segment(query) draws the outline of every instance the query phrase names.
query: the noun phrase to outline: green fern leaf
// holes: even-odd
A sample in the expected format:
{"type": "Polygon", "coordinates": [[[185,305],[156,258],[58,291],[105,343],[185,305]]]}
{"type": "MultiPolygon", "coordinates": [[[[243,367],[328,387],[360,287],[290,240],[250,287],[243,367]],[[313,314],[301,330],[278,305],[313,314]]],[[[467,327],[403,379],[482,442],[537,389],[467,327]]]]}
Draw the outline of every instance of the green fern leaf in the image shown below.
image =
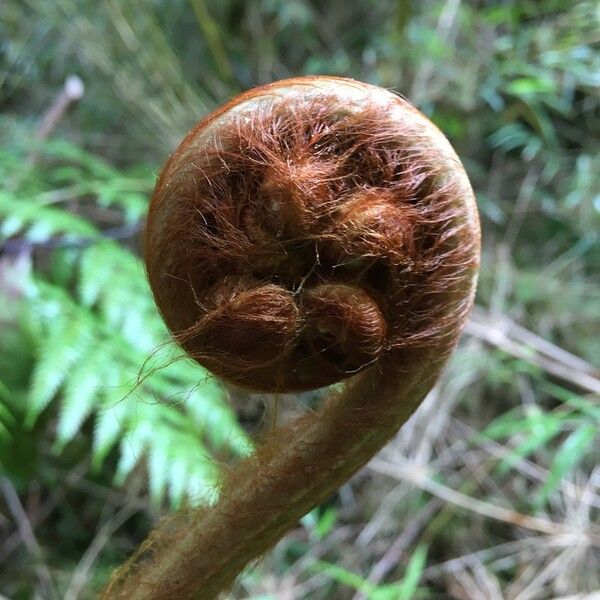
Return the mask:
{"type": "Polygon", "coordinates": [[[229,448],[238,455],[249,455],[252,451],[252,445],[248,437],[239,424],[235,415],[231,409],[224,401],[222,388],[214,383],[214,380],[209,379],[194,388],[188,397],[185,405],[186,411],[205,433],[212,444],[217,448],[229,448]]]}
{"type": "Polygon", "coordinates": [[[153,441],[149,448],[148,464],[149,486],[150,496],[154,503],[158,505],[164,496],[167,487],[168,479],[168,472],[170,468],[170,460],[169,455],[170,445],[170,441],[169,431],[159,427],[155,432],[153,441]]]}
{"type": "Polygon", "coordinates": [[[76,367],[69,375],[64,388],[57,430],[57,438],[53,450],[59,453],[70,440],[75,436],[84,420],[92,410],[97,399],[101,378],[102,369],[108,362],[110,358],[103,349],[82,356],[79,360],[76,367]]]}
{"type": "MultiPolygon", "coordinates": [[[[101,158],[85,151],[80,147],[65,140],[57,139],[45,140],[39,150],[45,155],[52,158],[71,162],[78,166],[76,170],[76,177],[84,177],[89,180],[90,175],[99,178],[111,178],[120,176],[118,171],[101,158]]],[[[60,170],[55,167],[52,172],[55,173],[60,170]]]]}
{"type": "Polygon", "coordinates": [[[79,268],[79,284],[78,289],[81,300],[85,306],[91,306],[95,304],[104,288],[108,286],[114,271],[114,266],[110,260],[106,260],[105,244],[97,244],[85,250],[81,258],[79,268]]]}
{"type": "MultiPolygon", "coordinates": [[[[141,262],[135,254],[112,241],[102,239],[100,231],[85,218],[51,202],[60,197],[84,198],[100,207],[120,208],[125,223],[139,222],[147,205],[145,195],[154,184],[146,169],[130,174],[121,172],[79,148],[60,140],[49,140],[35,149],[47,159],[43,169],[33,166],[16,191],[0,192],[0,236],[22,235],[33,241],[40,242],[56,238],[94,241],[93,245],[53,252],[51,267],[34,279],[26,297],[28,337],[41,341],[36,348],[37,359],[30,382],[25,421],[31,427],[55,397],[59,406],[54,450],[59,453],[76,435],[87,417],[94,415],[92,467],[99,470],[111,450],[119,457],[114,480],[121,484],[140,462],[147,461],[149,492],[154,502],[160,502],[167,494],[174,505],[181,504],[187,496],[193,503],[213,501],[218,494],[218,468],[211,455],[216,448],[224,454],[244,455],[251,451],[251,444],[224,399],[224,389],[199,366],[188,360],[180,360],[183,352],[168,342],[168,333],[153,302],[141,262]],[[74,284],[78,287],[74,298],[71,291],[74,284]]],[[[0,152],[0,174],[18,171],[32,147],[23,146],[18,157],[0,152]]],[[[10,417],[0,400],[0,438],[10,425],[10,417]]]]}
{"type": "Polygon", "coordinates": [[[5,218],[1,231],[2,235],[6,237],[13,235],[25,227],[25,236],[33,242],[40,242],[45,241],[57,234],[67,234],[71,237],[95,237],[99,234],[97,228],[90,222],[84,218],[55,207],[42,205],[38,202],[29,199],[17,198],[5,193],[0,193],[0,216],[5,218]]]}
{"type": "Polygon", "coordinates": [[[69,369],[82,357],[92,342],[92,333],[86,323],[79,320],[70,321],[58,319],[54,322],[55,326],[39,349],[39,359],[35,367],[29,393],[29,401],[25,421],[25,427],[32,427],[41,413],[45,409],[57,392],[67,377],[69,369]]]}
{"type": "MultiPolygon", "coordinates": [[[[144,195],[130,191],[132,184],[137,183],[126,178],[120,177],[111,180],[98,182],[94,187],[94,191],[97,195],[97,200],[99,205],[105,207],[118,206],[124,211],[124,215],[126,223],[136,223],[142,219],[147,208],[147,201],[144,195]]],[[[151,190],[151,179],[145,181],[141,181],[143,189],[151,190]]]]}
{"type": "Polygon", "coordinates": [[[104,386],[101,391],[102,399],[102,406],[98,411],[95,424],[92,457],[92,468],[96,470],[100,468],[109,452],[118,441],[122,431],[126,428],[131,402],[131,398],[124,398],[125,390],[113,379],[111,383],[104,386]]]}
{"type": "Polygon", "coordinates": [[[131,472],[144,456],[146,451],[146,445],[143,437],[139,435],[135,428],[132,433],[124,434],[120,444],[120,455],[114,479],[115,485],[122,486],[131,472]]]}

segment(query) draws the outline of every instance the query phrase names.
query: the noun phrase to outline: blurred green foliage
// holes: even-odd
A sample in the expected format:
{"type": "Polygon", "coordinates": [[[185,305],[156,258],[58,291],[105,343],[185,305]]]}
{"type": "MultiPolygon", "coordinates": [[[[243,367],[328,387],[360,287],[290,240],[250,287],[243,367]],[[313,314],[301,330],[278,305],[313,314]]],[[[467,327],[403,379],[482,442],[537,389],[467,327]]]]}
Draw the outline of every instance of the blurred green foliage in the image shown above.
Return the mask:
{"type": "MultiPolygon", "coordinates": [[[[21,352],[25,346],[31,371],[14,378],[8,359],[0,373],[5,395],[2,414],[22,422],[25,432],[36,426],[53,399],[59,404],[51,453],[59,455],[80,433],[82,423],[95,412],[91,467],[98,470],[115,444],[120,443],[114,483],[121,485],[141,459],[147,457],[150,496],[159,503],[168,488],[173,505],[181,504],[185,493],[195,501],[215,493],[216,468],[210,458],[212,452],[246,453],[252,448],[230,409],[223,403],[223,389],[167,342],[167,331],[155,307],[141,263],[133,253],[113,238],[138,231],[153,182],[146,172],[121,172],[69,143],[45,141],[39,149],[14,142],[9,151],[0,151],[0,177],[6,184],[0,195],[0,243],[5,242],[4,277],[11,289],[1,289],[7,302],[18,300],[13,327],[18,327],[21,352]],[[121,226],[102,230],[102,218],[111,215],[121,226]],[[38,152],[43,169],[32,162],[32,152],[38,152]],[[25,403],[18,392],[27,388],[25,403]],[[10,389],[15,391],[18,399],[12,403],[10,389]]],[[[11,430],[4,424],[4,444],[0,443],[0,462],[18,482],[39,475],[24,468],[11,447],[11,430]]],[[[15,349],[6,345],[4,353],[15,349]]]]}
{"type": "MultiPolygon", "coordinates": [[[[429,414],[436,440],[424,424],[421,436],[400,435],[401,452],[436,479],[479,501],[536,516],[585,539],[600,511],[598,476],[600,310],[600,9],[595,1],[541,0],[367,0],[361,3],[307,0],[144,0],[134,3],[117,0],[4,0],[0,12],[0,477],[11,484],[28,510],[43,548],[61,534],[65,544],[47,560],[53,568],[50,588],[37,576],[43,556],[30,561],[10,520],[0,521],[9,541],[0,543],[0,586],[13,598],[42,597],[90,597],[110,567],[142,537],[149,522],[135,518],[122,535],[104,541],[106,551],[93,570],[81,557],[91,543],[89,534],[132,497],[143,500],[147,518],[155,518],[161,505],[214,498],[218,465],[251,450],[250,441],[226,401],[224,388],[173,348],[153,304],[138,256],[137,241],[155,174],[168,153],[201,116],[239,91],[258,84],[298,74],[345,75],[394,89],[409,98],[447,134],[464,162],[476,190],[484,232],[484,256],[474,324],[440,386],[441,407],[429,414]],[[86,94],[56,125],[48,139],[40,139],[40,126],[68,75],[82,78],[86,94]],[[55,493],[75,472],[78,487],[66,483],[62,502],[83,509],[59,510],[55,493]],[[40,498],[53,509],[47,514],[35,508],[40,498]]],[[[484,584],[507,597],[548,598],[600,588],[598,548],[591,542],[564,556],[560,541],[488,521],[445,500],[383,577],[381,566],[401,524],[416,522],[436,498],[409,486],[388,514],[391,532],[378,526],[385,543],[357,550],[344,532],[358,523],[368,532],[382,522],[376,505],[396,492],[382,475],[373,475],[373,492],[363,492],[358,516],[343,500],[302,520],[318,556],[305,559],[306,545],[293,539],[240,584],[233,597],[276,597],[294,579],[299,598],[411,598],[437,593],[467,597],[484,584]],[[570,576],[566,579],[552,565],[561,563],[570,576]]],[[[14,519],[5,493],[0,499],[0,512],[14,519]]]]}
{"type": "MultiPolygon", "coordinates": [[[[368,600],[410,600],[417,597],[419,581],[426,563],[427,551],[426,546],[417,546],[406,567],[405,574],[401,581],[383,585],[375,585],[346,569],[321,561],[314,564],[315,568],[341,583],[364,593],[368,600]]],[[[418,597],[424,597],[421,592],[418,597]]]]}

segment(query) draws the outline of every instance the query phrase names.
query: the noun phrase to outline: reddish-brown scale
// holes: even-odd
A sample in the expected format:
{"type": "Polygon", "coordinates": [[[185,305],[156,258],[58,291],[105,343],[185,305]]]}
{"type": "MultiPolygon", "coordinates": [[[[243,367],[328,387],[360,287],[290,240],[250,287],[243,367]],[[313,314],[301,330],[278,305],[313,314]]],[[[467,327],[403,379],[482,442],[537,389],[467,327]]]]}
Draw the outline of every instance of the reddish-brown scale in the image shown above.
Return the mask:
{"type": "Polygon", "coordinates": [[[243,93],[197,125],[171,156],[161,174],[151,202],[146,233],[145,257],[150,284],[159,309],[175,338],[193,358],[226,381],[259,392],[291,392],[311,389],[347,380],[342,390],[331,394],[320,409],[274,431],[253,456],[244,460],[223,477],[220,498],[215,506],[181,512],[161,524],[129,562],[115,576],[102,597],[109,599],[210,599],[227,589],[245,566],[272,546],[302,515],[321,502],[366,462],[403,424],[433,385],[455,344],[472,303],[479,260],[479,226],[473,195],[463,168],[444,136],[415,108],[391,92],[350,80],[326,77],[309,77],[283,81],[243,93]]]}

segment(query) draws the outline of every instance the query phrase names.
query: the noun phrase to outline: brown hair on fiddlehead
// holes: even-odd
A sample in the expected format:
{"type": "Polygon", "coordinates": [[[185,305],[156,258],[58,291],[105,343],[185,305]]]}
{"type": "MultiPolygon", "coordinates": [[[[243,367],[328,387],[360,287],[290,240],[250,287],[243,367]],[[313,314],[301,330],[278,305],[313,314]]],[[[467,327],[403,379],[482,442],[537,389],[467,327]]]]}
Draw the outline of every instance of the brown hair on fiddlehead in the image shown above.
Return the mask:
{"type": "Polygon", "coordinates": [[[158,184],[149,216],[146,255],[150,283],[165,320],[189,354],[220,377],[245,387],[267,391],[298,391],[326,385],[357,373],[387,351],[425,345],[439,338],[448,322],[467,308],[467,300],[447,318],[448,306],[435,308],[437,294],[461,283],[459,267],[472,268],[469,247],[456,243],[458,223],[455,197],[462,182],[448,176],[448,164],[420,138],[421,124],[407,119],[400,123],[387,102],[340,105],[335,92],[324,89],[317,95],[308,81],[298,84],[294,101],[274,87],[267,101],[253,95],[195,129],[170,160],[158,184]]]}
{"type": "Polygon", "coordinates": [[[374,86],[337,78],[308,77],[283,81],[245,93],[202,121],[189,133],[164,167],[154,193],[148,218],[145,253],[149,281],[158,306],[170,330],[189,355],[224,380],[255,391],[284,392],[308,390],[347,380],[342,392],[333,392],[319,411],[279,428],[267,442],[225,476],[218,505],[176,516],[158,528],[146,545],[113,580],[105,598],[215,598],[247,563],[270,547],[305,513],[328,496],[378,450],[406,420],[431,387],[453,348],[472,303],[479,258],[479,225],[472,192],[462,166],[446,139],[425,117],[400,97],[374,86]]]}

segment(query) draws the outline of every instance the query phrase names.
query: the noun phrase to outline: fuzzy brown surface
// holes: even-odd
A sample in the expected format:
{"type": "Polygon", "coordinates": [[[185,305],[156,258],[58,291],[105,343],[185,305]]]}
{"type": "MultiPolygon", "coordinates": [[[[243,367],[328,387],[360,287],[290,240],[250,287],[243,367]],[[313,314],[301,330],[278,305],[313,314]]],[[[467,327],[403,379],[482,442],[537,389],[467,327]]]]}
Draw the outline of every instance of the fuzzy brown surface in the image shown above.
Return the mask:
{"type": "Polygon", "coordinates": [[[307,390],[347,380],[343,391],[332,394],[321,409],[275,431],[254,456],[244,460],[224,477],[220,499],[215,506],[183,512],[163,522],[105,590],[104,598],[213,598],[229,586],[246,564],[267,550],[308,511],[322,501],[359,468],[398,430],[430,389],[453,348],[472,303],[479,258],[479,227],[472,192],[461,165],[444,136],[420,113],[401,98],[378,88],[336,78],[299,78],[256,89],[233,100],[194,128],[167,162],[156,187],[148,219],[145,253],[149,280],[161,313],[176,339],[194,359],[227,381],[255,391],[284,392],[307,390]]]}

